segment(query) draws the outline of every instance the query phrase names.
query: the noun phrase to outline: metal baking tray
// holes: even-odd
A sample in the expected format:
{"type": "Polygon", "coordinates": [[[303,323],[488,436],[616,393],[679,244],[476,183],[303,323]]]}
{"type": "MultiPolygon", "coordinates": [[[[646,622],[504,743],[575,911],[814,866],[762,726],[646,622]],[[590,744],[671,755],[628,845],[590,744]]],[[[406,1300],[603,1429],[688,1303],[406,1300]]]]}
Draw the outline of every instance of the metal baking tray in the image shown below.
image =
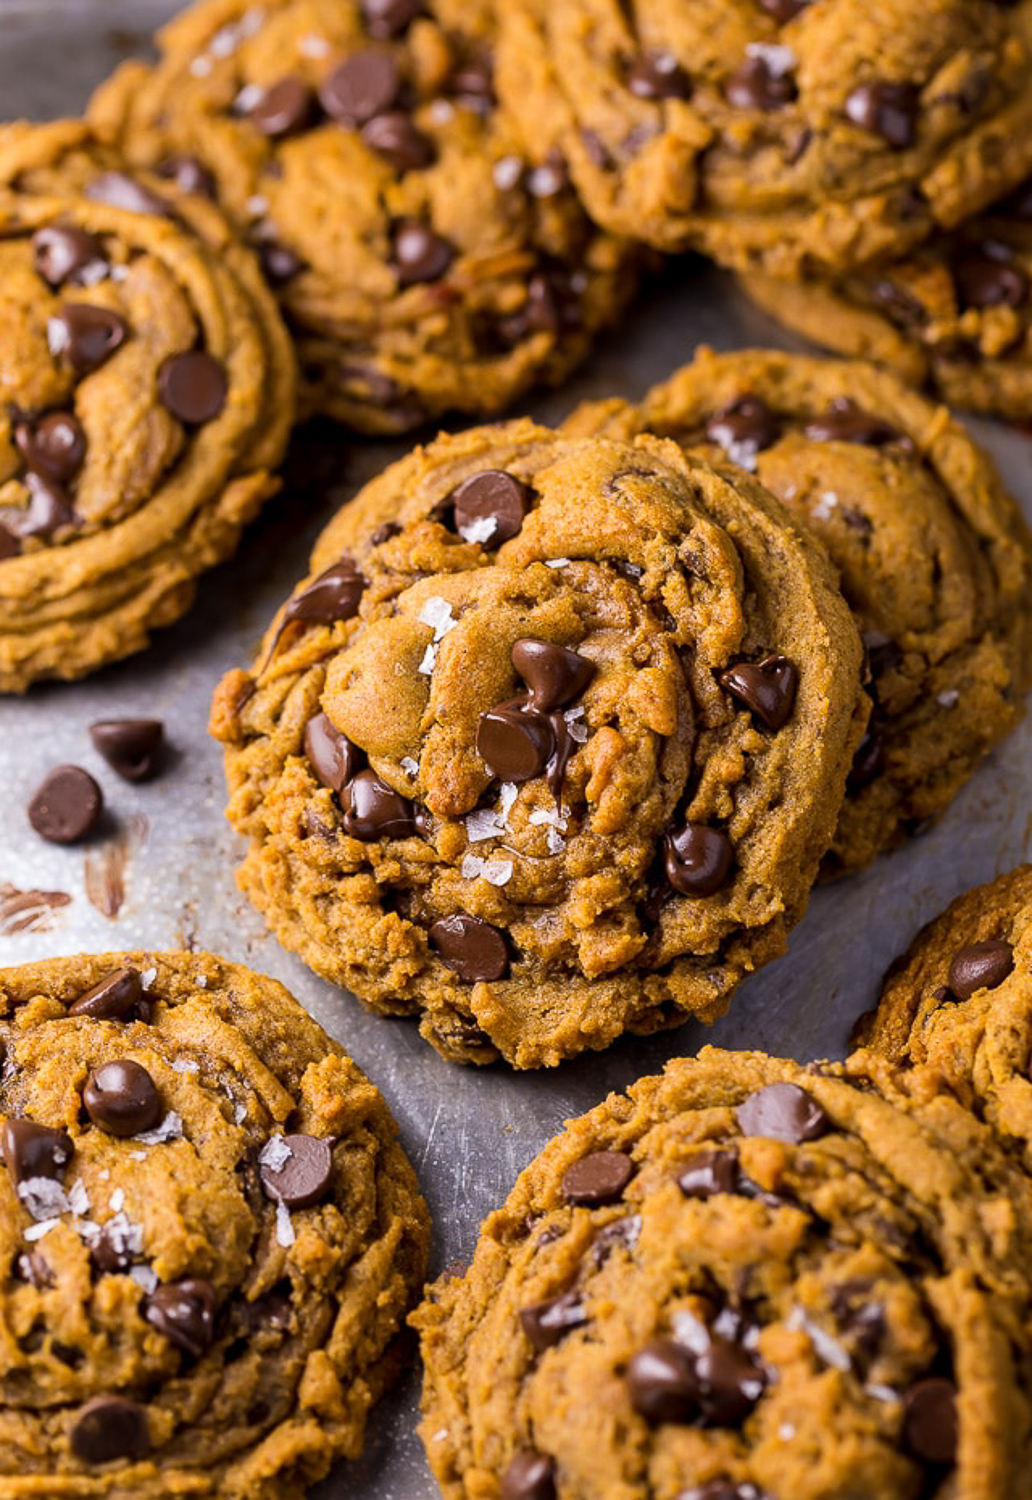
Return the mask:
{"type": "MultiPolygon", "coordinates": [[[[289,463],[287,485],[245,537],[237,558],[204,578],[194,610],[143,654],[76,684],[38,687],[23,700],[0,699],[0,966],[56,955],[137,947],[210,949],[279,978],[375,1079],[396,1115],[435,1217],[434,1269],[470,1254],[481,1218],[505,1196],[514,1178],[568,1118],[706,1041],[806,1058],[842,1055],[853,1019],[873,1002],[883,970],[919,928],[960,891],[1027,859],[1032,838],[1032,719],[986,762],[937,827],[864,873],[816,892],[785,957],[744,984],[727,1018],[710,1029],[693,1025],[644,1040],[632,1039],[548,1073],[514,1075],[503,1067],[459,1070],[436,1057],[410,1023],[368,1016],[352,998],[314,976],[275,942],[233,883],[240,845],[224,821],[220,753],[205,733],[210,694],[224,669],[251,662],[264,625],[304,569],[311,542],[336,507],[406,446],[357,439],[327,427],[299,432],[289,463]],[[85,848],[63,849],[43,843],[28,827],[24,805],[47,769],[66,760],[85,765],[104,785],[109,810],[103,827],[85,848]],[[140,787],[119,782],[92,749],[86,728],[94,719],[123,715],[162,717],[173,748],[163,777],[140,787]]],[[[151,30],[178,7],[169,0],[0,0],[0,109],[41,119],[81,110],[91,89],[122,56],[149,48],[151,30]]],[[[690,358],[699,341],[721,348],[790,343],[770,321],[746,306],[718,273],[687,261],[650,282],[648,294],[564,391],[528,403],[530,414],[556,420],[581,399],[619,393],[632,398],[690,358]]],[[[430,1500],[437,1494],[415,1433],[419,1383],[415,1372],[373,1412],[363,1459],[342,1468],[315,1492],[321,1500],[430,1500]]],[[[1032,440],[994,424],[973,422],[1026,508],[1032,518],[1032,440]]]]}

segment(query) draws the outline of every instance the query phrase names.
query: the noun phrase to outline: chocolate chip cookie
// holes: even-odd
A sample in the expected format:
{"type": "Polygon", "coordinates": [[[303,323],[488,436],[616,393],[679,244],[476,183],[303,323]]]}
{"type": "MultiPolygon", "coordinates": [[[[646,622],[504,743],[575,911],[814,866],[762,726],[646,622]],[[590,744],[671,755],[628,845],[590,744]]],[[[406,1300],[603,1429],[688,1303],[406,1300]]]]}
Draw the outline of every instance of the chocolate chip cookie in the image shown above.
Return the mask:
{"type": "Polygon", "coordinates": [[[198,575],[233,552],[243,526],[277,487],[272,471],[284,452],[295,409],[295,365],[285,329],[249,254],[234,243],[220,215],[206,204],[173,208],[140,182],[110,170],[81,125],[0,128],[0,549],[0,691],[20,691],[41,677],[75,678],[145,646],[152,630],[179,617],[193,600],[198,575]]]}
{"type": "Polygon", "coordinates": [[[251,842],[238,879],[281,940],[320,973],[386,1013],[421,1015],[423,1035],[449,1058],[481,1062],[501,1055],[520,1068],[552,1063],[618,1036],[721,1014],[744,974],[781,952],[829,839],[866,712],[857,634],[826,562],[750,475],[724,478],[660,441],[565,440],[524,420],[443,438],[389,468],[336,516],[316,545],[309,575],[275,619],[255,667],[226,675],[213,704],[212,732],[225,743],[231,821],[251,842]]]}
{"type": "Polygon", "coordinates": [[[1032,165],[1029,7],[982,0],[939,0],[929,9],[898,0],[685,0],[627,5],[618,0],[511,0],[500,8],[499,89],[532,144],[561,152],[592,216],[615,233],[633,234],[662,249],[701,248],[727,264],[790,276],[815,265],[853,267],[916,244],[937,224],[953,225],[1017,184],[1032,165]]]}
{"type": "Polygon", "coordinates": [[[0,972],[4,1064],[0,1095],[0,1233],[3,1239],[5,1352],[0,1380],[0,1495],[217,1497],[221,1500],[295,1500],[338,1459],[359,1454],[368,1410],[404,1362],[401,1324],[426,1271],[427,1212],[389,1114],[377,1090],[278,983],[209,955],[137,953],[57,959],[0,972]]]}
{"type": "Polygon", "coordinates": [[[321,410],[367,433],[401,432],[448,411],[492,415],[534,382],[559,380],[586,354],[594,332],[613,319],[633,287],[632,249],[595,229],[580,208],[561,156],[522,146],[495,100],[492,75],[493,37],[486,6],[335,0],[203,0],[161,32],[162,59],[155,68],[129,62],[100,90],[90,111],[93,122],[134,163],[194,182],[215,195],[259,251],[298,342],[306,410],[321,410]]]}
{"type": "Polygon", "coordinates": [[[989,884],[965,893],[920,933],[905,956],[889,971],[877,1011],[864,1018],[858,1030],[859,1043],[905,1067],[925,1064],[942,1076],[963,1102],[988,1119],[999,1136],[1022,1153],[1027,1168],[1032,1170],[1032,1085],[1028,1080],[1032,1053],[1032,865],[1025,865],[989,884]]]}
{"type": "Polygon", "coordinates": [[[758,274],[741,278],[746,292],[765,310],[791,328],[840,353],[863,356],[889,366],[915,384],[929,385],[951,404],[1027,424],[1032,403],[1032,179],[1017,193],[949,234],[941,234],[905,258],[853,275],[808,280],[805,286],[758,274]]]}
{"type": "Polygon", "coordinates": [[[755,350],[719,356],[704,349],[694,362],[648,393],[637,407],[618,402],[584,406],[565,424],[570,433],[602,432],[622,439],[644,430],[672,438],[709,461],[730,460],[751,470],[826,547],[837,569],[867,648],[872,717],[850,773],[849,791],[825,865],[827,875],[860,867],[944,810],[987,752],[1015,726],[1032,670],[1032,537],[991,463],[958,423],[891,375],[872,366],[755,350]]]}
{"type": "Polygon", "coordinates": [[[1027,1230],[1032,1184],[1001,1152],[988,1129],[947,1097],[924,1104],[899,1096],[878,1070],[808,1069],[757,1054],[704,1050],[697,1060],[680,1060],[569,1124],[521,1175],[505,1204],[485,1221],[470,1269],[440,1279],[412,1320],[421,1331],[425,1371],[421,1435],[445,1500],[561,1500],[568,1495],[672,1500],[840,1500],[844,1497],[1017,1500],[1026,1494],[1029,1422],[1027,1230]]]}

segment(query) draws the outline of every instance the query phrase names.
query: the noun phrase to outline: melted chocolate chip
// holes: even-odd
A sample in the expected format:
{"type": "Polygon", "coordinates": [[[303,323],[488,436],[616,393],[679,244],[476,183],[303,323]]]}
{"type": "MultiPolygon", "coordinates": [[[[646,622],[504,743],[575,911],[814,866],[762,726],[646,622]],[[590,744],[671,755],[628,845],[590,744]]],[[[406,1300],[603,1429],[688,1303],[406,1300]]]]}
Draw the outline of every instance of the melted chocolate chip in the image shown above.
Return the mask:
{"type": "Polygon", "coordinates": [[[14,429],[15,444],[27,468],[43,477],[60,483],[69,481],[79,472],[86,454],[86,437],[82,425],[72,413],[52,412],[33,422],[25,421],[17,423],[14,429]]]}
{"type": "Polygon", "coordinates": [[[367,769],[358,773],[344,788],[341,795],[344,831],[350,836],[365,842],[375,841],[382,838],[403,838],[411,836],[416,830],[413,803],[394,791],[371,770],[367,769]]]}
{"type": "Polygon", "coordinates": [[[83,1015],[98,1020],[110,1020],[125,1021],[135,1017],[137,1007],[143,997],[143,984],[141,974],[137,969],[127,966],[113,971],[84,993],[69,1008],[68,1015],[83,1015]]]}
{"type": "Polygon", "coordinates": [[[654,50],[641,53],[629,67],[626,77],[627,89],[638,98],[652,101],[668,98],[687,99],[691,97],[692,85],[688,75],[671,52],[654,50]]]}
{"type": "Polygon", "coordinates": [[[163,1117],[164,1108],[161,1096],[151,1076],[143,1066],[129,1059],[121,1059],[104,1064],[90,1072],[83,1090],[83,1104],[92,1122],[106,1133],[121,1138],[127,1138],[153,1129],[163,1117]]]}
{"type": "Polygon", "coordinates": [[[401,35],[416,17],[426,14],[422,0],[361,0],[361,7],[365,28],[371,37],[378,40],[389,40],[401,35]]]}
{"type": "Polygon", "coordinates": [[[285,607],[281,629],[290,621],[301,620],[310,623],[331,623],[352,618],[357,615],[367,581],[350,558],[344,558],[341,562],[328,568],[321,574],[285,607]]]}
{"type": "Polygon", "coordinates": [[[399,171],[404,172],[425,168],[435,160],[436,154],[434,142],[414,125],[409,115],[402,111],[392,111],[372,117],[361,129],[363,142],[378,155],[399,171]]]}
{"type": "Polygon", "coordinates": [[[990,253],[986,247],[981,251],[972,251],[959,258],[952,267],[952,275],[961,309],[982,309],[999,306],[1021,307],[1029,300],[1030,280],[1021,269],[1009,261],[1009,253],[999,247],[998,253],[990,253]]]}
{"type": "Polygon", "coordinates": [[[507,1467],[501,1481],[501,1500],[557,1500],[555,1462],[550,1458],[528,1447],[517,1452],[507,1467]]]}
{"type": "Polygon", "coordinates": [[[525,712],[519,707],[500,705],[481,714],[478,723],[475,747],[489,770],[503,781],[522,782],[541,775],[556,752],[555,734],[547,717],[534,712],[525,712]]]}
{"type": "Polygon", "coordinates": [[[7,1118],[0,1131],[4,1161],[15,1185],[34,1178],[60,1179],[74,1155],[74,1143],[65,1131],[45,1126],[26,1118],[7,1118]]]}
{"type": "Polygon", "coordinates": [[[707,1199],[715,1195],[735,1192],[739,1177],[737,1152],[728,1150],[702,1151],[689,1162],[677,1179],[681,1191],[688,1199],[707,1199]]]}
{"type": "Polygon", "coordinates": [[[747,58],[728,79],[725,88],[725,95],[729,103],[736,108],[746,108],[769,112],[783,108],[798,97],[798,89],[792,73],[773,66],[768,57],[759,54],[747,58]]]}
{"type": "Polygon", "coordinates": [[[713,894],[724,886],[731,872],[734,860],[733,845],[722,830],[698,823],[688,823],[666,835],[664,842],[664,868],[670,884],[675,890],[686,896],[703,897],[713,894]]]}
{"type": "Polygon", "coordinates": [[[349,739],[338,731],[325,713],[320,713],[306,723],[303,742],[305,753],[320,783],[339,794],[360,770],[361,753],[349,739]]]}
{"type": "Polygon", "coordinates": [[[158,165],[157,170],[158,175],[173,182],[178,191],[215,200],[217,193],[217,183],[213,172],[195,157],[184,155],[174,155],[167,158],[158,165]]]}
{"type": "Polygon", "coordinates": [[[170,1340],[195,1358],[201,1358],[213,1341],[217,1301],[214,1289],[208,1281],[196,1278],[187,1278],[179,1281],[159,1286],[147,1299],[145,1314],[147,1321],[170,1340]]]}
{"type": "Polygon", "coordinates": [[[814,441],[838,441],[870,446],[880,446],[899,440],[902,436],[899,431],[883,421],[864,412],[851,398],[842,396],[834,399],[826,413],[807,422],[803,430],[806,437],[814,441]]]}
{"type": "Polygon", "coordinates": [[[442,960],[464,982],[495,981],[506,977],[509,969],[509,954],[504,933],[473,915],[461,912],[436,920],[430,928],[429,935],[431,943],[442,960]]]}
{"type": "Polygon", "coordinates": [[[1014,968],[1013,948],[1009,942],[1001,939],[984,941],[966,946],[953,956],[948,973],[949,990],[960,1000],[966,1000],[981,989],[994,989],[1004,981],[1014,968]]]}
{"type": "Polygon", "coordinates": [[[205,351],[197,350],[167,358],[158,370],[158,391],[161,402],[170,413],[186,425],[195,426],[203,425],[217,417],[223,411],[228,391],[228,377],[223,363],[205,351]]]}
{"type": "Polygon", "coordinates": [[[138,1460],[147,1457],[151,1447],[146,1411],[136,1403],[119,1397],[98,1396],[83,1406],[70,1432],[70,1444],[75,1457],[87,1464],[98,1465],[121,1459],[138,1460]]]}
{"type": "Polygon", "coordinates": [[[596,665],[579,653],[549,642],[524,636],[514,643],[511,653],[512,663],[530,689],[533,706],[544,713],[562,707],[581,696],[596,674],[596,665]]]}
{"type": "Polygon", "coordinates": [[[11,531],[21,537],[49,537],[65,527],[75,524],[76,519],[68,496],[61,486],[37,473],[29,472],[24,479],[30,495],[29,507],[19,511],[4,511],[7,523],[11,531]]]}
{"type": "Polygon", "coordinates": [[[315,106],[315,98],[309,86],[299,77],[285,77],[265,91],[261,97],[248,112],[247,119],[258,131],[271,139],[280,139],[306,128],[313,118],[315,106]]]}
{"type": "Polygon", "coordinates": [[[117,719],[98,721],[89,726],[90,738],[96,750],[119,776],[128,781],[137,782],[145,780],[154,774],[164,745],[163,721],[155,719],[117,719]]]}
{"type": "Polygon", "coordinates": [[[282,1147],[291,1154],[277,1166],[262,1161],[260,1165],[261,1188],[273,1202],[281,1202],[291,1210],[311,1207],[325,1197],[332,1182],[333,1165],[331,1143],[325,1139],[305,1134],[293,1134],[282,1137],[282,1147]]]}
{"type": "Polygon", "coordinates": [[[394,268],[400,285],[406,287],[412,284],[435,281],[444,276],[455,258],[455,249],[450,242],[417,220],[405,220],[396,226],[393,236],[394,268]]]}
{"type": "Polygon", "coordinates": [[[519,1314],[520,1324],[533,1348],[539,1353],[559,1343],[567,1333],[586,1324],[588,1317],[580,1294],[574,1290],[553,1298],[521,1309],[519,1314]]]}
{"type": "Polygon", "coordinates": [[[765,1376],[746,1350],[725,1338],[713,1337],[708,1347],[696,1356],[694,1375],[699,1386],[699,1403],[708,1421],[718,1426],[736,1426],[746,1418],[762,1394],[765,1386],[765,1376]]]}
{"type": "Polygon", "coordinates": [[[454,527],[463,540],[477,542],[487,550],[494,550],[518,534],[532,507],[533,491],[514,476],[502,470],[485,470],[471,476],[460,484],[449,497],[449,504],[453,507],[454,527]]]}
{"type": "Polygon", "coordinates": [[[396,62],[389,53],[364,51],[352,54],[329,74],[320,88],[319,99],[326,113],[338,122],[350,126],[360,126],[391,109],[399,94],[401,79],[396,62]]]}
{"type": "Polygon", "coordinates": [[[956,1461],[959,1427],[956,1399],[957,1391],[952,1381],[942,1378],[931,1378],[918,1382],[905,1396],[904,1441],[907,1448],[915,1457],[927,1463],[951,1465],[956,1461]]]}
{"type": "Polygon", "coordinates": [[[879,726],[872,722],[868,726],[857,748],[847,779],[847,791],[854,794],[873,782],[883,772],[885,765],[885,754],[884,743],[879,726]]]}
{"type": "Polygon", "coordinates": [[[718,673],[717,679],[720,685],[754,713],[772,730],[778,730],[786,723],[792,712],[798,684],[798,672],[793,663],[783,655],[772,654],[755,663],[743,662],[730,667],[718,673]]]}
{"type": "Polygon", "coordinates": [[[695,1373],[695,1359],[691,1352],[670,1339],[659,1339],[646,1345],[632,1356],[628,1366],[627,1378],[631,1403],[638,1413],[653,1423],[690,1421],[699,1415],[700,1388],[695,1373]]]}
{"type": "Polygon", "coordinates": [[[55,290],[69,282],[75,284],[81,281],[83,272],[108,265],[103,247],[98,239],[83,230],[69,226],[51,225],[37,230],[33,238],[34,260],[36,272],[55,290]]]}
{"type": "Polygon", "coordinates": [[[760,397],[745,393],[713,414],[705,426],[705,437],[724,450],[731,459],[749,466],[755,461],[756,454],[772,446],[781,437],[782,425],[781,420],[760,397]]]}
{"type": "Polygon", "coordinates": [[[632,1158],[623,1152],[603,1151],[590,1154],[573,1163],[563,1174],[561,1188],[566,1201],[575,1205],[597,1206],[619,1201],[635,1172],[632,1158]]]}
{"type": "Polygon", "coordinates": [[[845,104],[845,113],[850,120],[862,129],[879,135],[893,148],[899,150],[906,149],[914,143],[918,116],[920,111],[920,90],[912,84],[876,81],[858,86],[848,97],[845,104]]]}
{"type": "Polygon", "coordinates": [[[169,208],[165,200],[153,193],[132,177],[122,172],[112,171],[100,175],[86,186],[85,194],[90,200],[127,211],[164,217],[168,215],[169,208]]]}
{"type": "Polygon", "coordinates": [[[101,367],[124,342],[128,331],[127,323],[117,314],[107,309],[84,303],[67,303],[50,320],[61,328],[60,343],[74,369],[80,374],[90,373],[101,367]]]}
{"type": "Polygon", "coordinates": [[[819,1104],[804,1090],[795,1084],[784,1082],[766,1086],[746,1098],[735,1111],[738,1124],[744,1135],[761,1137],[797,1144],[821,1138],[831,1127],[831,1121],[819,1104]]]}
{"type": "Polygon", "coordinates": [[[61,844],[74,843],[84,838],[96,827],[103,809],[103,799],[100,787],[86,771],[77,766],[65,765],[50,772],[28,804],[28,820],[39,835],[50,842],[61,844]]]}

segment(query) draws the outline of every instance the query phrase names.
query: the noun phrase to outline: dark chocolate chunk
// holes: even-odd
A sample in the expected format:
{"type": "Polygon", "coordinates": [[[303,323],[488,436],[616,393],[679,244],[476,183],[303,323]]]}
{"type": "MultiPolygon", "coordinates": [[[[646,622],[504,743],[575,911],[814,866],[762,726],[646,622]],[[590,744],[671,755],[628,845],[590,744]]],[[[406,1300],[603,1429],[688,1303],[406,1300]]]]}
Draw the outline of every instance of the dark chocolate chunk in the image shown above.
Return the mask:
{"type": "Polygon", "coordinates": [[[68,1009],[69,1015],[84,1015],[97,1020],[113,1020],[124,1021],[135,1018],[138,1005],[143,996],[143,984],[141,974],[137,969],[127,966],[111,972],[78,998],[68,1009]]]}
{"type": "Polygon", "coordinates": [[[832,1128],[830,1119],[818,1103],[803,1089],[793,1083],[783,1082],[764,1087],[746,1098],[734,1111],[743,1135],[768,1138],[797,1144],[818,1139],[832,1128]]]}
{"type": "Polygon", "coordinates": [[[145,1308],[146,1320],[160,1332],[195,1358],[201,1358],[213,1341],[217,1301],[214,1289],[208,1281],[197,1278],[187,1278],[179,1281],[161,1285],[148,1297],[145,1308]]]}
{"type": "Polygon", "coordinates": [[[850,120],[862,129],[880,135],[893,149],[902,150],[914,144],[920,107],[920,90],[913,84],[876,81],[858,86],[848,97],[845,104],[845,113],[850,120]]]}
{"type": "Polygon", "coordinates": [[[670,1339],[659,1339],[648,1344],[634,1354],[629,1362],[627,1378],[631,1403],[637,1412],[651,1422],[686,1422],[698,1417],[700,1390],[695,1371],[695,1356],[687,1349],[670,1339]]]}
{"type": "Polygon", "coordinates": [[[404,287],[414,284],[439,280],[447,272],[455,257],[455,248],[450,242],[419,221],[410,219],[400,222],[395,228],[393,236],[394,268],[400,285],[404,287]]]}
{"type": "Polygon", "coordinates": [[[752,711],[772,730],[778,730],[786,723],[792,712],[798,684],[798,672],[794,664],[783,654],[771,654],[754,663],[742,662],[725,669],[717,674],[719,684],[752,711]]]}
{"type": "Polygon", "coordinates": [[[1009,942],[999,939],[974,943],[963,948],[953,956],[948,973],[949,990],[960,1000],[966,1000],[980,989],[994,989],[1004,981],[1014,968],[1013,948],[1009,942]]]}
{"type": "Polygon", "coordinates": [[[164,1108],[161,1096],[151,1076],[143,1066],[130,1059],[121,1059],[106,1063],[90,1072],[83,1090],[83,1104],[92,1122],[108,1134],[122,1138],[127,1138],[153,1129],[163,1117],[164,1108]]]}
{"type": "Polygon", "coordinates": [[[507,1467],[501,1481],[501,1500],[557,1500],[555,1462],[550,1458],[528,1447],[517,1452],[507,1467]]]}
{"type": "Polygon", "coordinates": [[[688,823],[666,835],[664,843],[664,866],[670,885],[682,895],[702,897],[713,894],[726,884],[734,862],[733,845],[722,830],[698,823],[688,823]]]}
{"type": "Polygon", "coordinates": [[[782,430],[782,421],[759,396],[744,394],[713,414],[706,424],[705,435],[708,440],[723,449],[731,459],[748,467],[754,463],[757,453],[770,447],[779,440],[782,430]]]}
{"type": "Polygon", "coordinates": [[[337,730],[325,713],[321,712],[306,723],[303,740],[305,753],[320,783],[339,794],[360,770],[361,754],[353,743],[337,730]]]}
{"type": "Polygon", "coordinates": [[[102,244],[96,237],[80,229],[71,226],[51,225],[37,230],[33,238],[35,270],[54,290],[68,283],[76,284],[82,282],[84,271],[89,275],[99,268],[107,268],[108,264],[102,244]]]}
{"type": "Polygon", "coordinates": [[[158,370],[158,391],[161,402],[170,413],[186,425],[200,426],[216,418],[223,411],[228,391],[228,377],[223,363],[205,351],[196,350],[167,358],[158,370]]]}
{"type": "Polygon", "coordinates": [[[485,470],[471,476],[460,484],[451,494],[449,501],[454,509],[454,528],[464,540],[477,542],[487,550],[494,550],[518,534],[532,507],[533,491],[514,476],[502,470],[485,470]]]}
{"type": "Polygon", "coordinates": [[[100,720],[89,726],[90,738],[96,750],[119,776],[128,781],[137,782],[149,778],[155,771],[164,743],[163,722],[156,719],[127,719],[100,720]]]}
{"type": "Polygon", "coordinates": [[[31,825],[40,836],[53,843],[68,844],[82,840],[95,828],[103,810],[103,798],[99,785],[84,769],[71,765],[63,765],[50,772],[32,798],[28,806],[28,815],[31,825]]]}
{"type": "Polygon", "coordinates": [[[588,1317],[580,1294],[574,1290],[561,1295],[521,1309],[519,1315],[521,1327],[535,1350],[541,1352],[559,1343],[567,1333],[586,1324],[588,1317]]]}
{"type": "Polygon", "coordinates": [[[435,160],[436,150],[433,140],[415,126],[407,112],[394,110],[374,116],[362,127],[361,136],[366,145],[399,171],[404,172],[425,168],[435,160]]]}
{"type": "Polygon", "coordinates": [[[75,1457],[86,1464],[99,1465],[122,1459],[136,1461],[149,1455],[151,1445],[146,1413],[137,1403],[120,1397],[99,1396],[84,1404],[70,1432],[70,1445],[75,1457]]]}
{"type": "Polygon", "coordinates": [[[652,101],[668,98],[687,99],[691,97],[692,85],[689,76],[671,52],[654,50],[641,53],[631,64],[626,75],[626,83],[630,92],[639,98],[652,101]]]}
{"type": "Polygon", "coordinates": [[[533,706],[544,713],[562,707],[581,696],[596,674],[596,665],[585,656],[561,646],[534,638],[524,637],[517,640],[512,647],[511,661],[530,689],[533,706]]]}
{"type": "Polygon", "coordinates": [[[86,437],[82,425],[72,413],[56,411],[46,414],[33,422],[25,421],[17,423],[14,429],[15,444],[27,468],[47,479],[62,483],[73,479],[82,466],[86,451],[86,437]]]}
{"type": "Polygon", "coordinates": [[[360,126],[390,110],[397,99],[402,82],[396,62],[389,53],[362,51],[351,55],[330,73],[320,87],[319,98],[326,113],[338,122],[350,126],[360,126]]]}
{"type": "MultiPolygon", "coordinates": [[[[310,1207],[325,1197],[332,1183],[333,1167],[331,1143],[326,1139],[305,1134],[284,1135],[272,1143],[290,1154],[281,1161],[276,1157],[260,1161],[260,1175],[263,1191],[273,1202],[282,1202],[290,1210],[310,1207]]],[[[270,1150],[267,1146],[261,1155],[265,1157],[270,1150]]]]}
{"type": "Polygon", "coordinates": [[[909,1390],[905,1397],[904,1442],[911,1454],[924,1462],[947,1466],[955,1464],[959,1432],[956,1385],[948,1379],[934,1377],[920,1381],[909,1390]]]}
{"type": "Polygon", "coordinates": [[[86,303],[65,303],[50,321],[61,329],[56,338],[52,336],[52,345],[57,344],[79,374],[90,373],[103,365],[125,340],[128,330],[127,324],[116,312],[86,303]]]}
{"type": "Polygon", "coordinates": [[[403,838],[411,836],[415,831],[414,809],[410,801],[393,790],[372,771],[368,769],[359,772],[346,785],[341,794],[344,831],[352,837],[367,842],[385,838],[403,838]]]}
{"type": "Polygon", "coordinates": [[[279,139],[305,129],[312,121],[315,109],[315,97],[308,85],[299,77],[285,77],[267,89],[248,112],[247,118],[256,129],[271,139],[279,139]]]}
{"type": "Polygon", "coordinates": [[[739,1177],[737,1152],[729,1150],[702,1151],[693,1158],[678,1176],[678,1185],[687,1198],[707,1199],[717,1194],[735,1192],[739,1177]]]}
{"type": "Polygon", "coordinates": [[[590,1154],[573,1163],[564,1173],[561,1182],[562,1192],[568,1202],[577,1205],[597,1206],[620,1200],[634,1173],[634,1163],[629,1155],[616,1151],[598,1151],[590,1154]]]}
{"type": "Polygon", "coordinates": [[[0,1130],[4,1161],[15,1185],[34,1178],[60,1179],[71,1160],[75,1150],[73,1140],[65,1131],[43,1125],[26,1118],[13,1117],[6,1120],[0,1130]]]}
{"type": "Polygon", "coordinates": [[[430,941],[442,961],[466,983],[499,980],[507,976],[510,962],[508,948],[504,934],[498,929],[470,914],[459,912],[435,921],[429,931],[430,941]]]}

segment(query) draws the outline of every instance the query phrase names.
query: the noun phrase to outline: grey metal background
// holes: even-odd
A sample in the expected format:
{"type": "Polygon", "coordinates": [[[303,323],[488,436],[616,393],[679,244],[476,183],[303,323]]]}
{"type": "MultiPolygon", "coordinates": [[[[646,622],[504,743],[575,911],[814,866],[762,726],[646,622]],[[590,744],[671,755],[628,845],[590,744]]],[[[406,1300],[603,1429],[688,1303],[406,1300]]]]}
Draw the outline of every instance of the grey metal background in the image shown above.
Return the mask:
{"type": "MultiPolygon", "coordinates": [[[[403,451],[403,446],[361,442],[334,431],[298,434],[287,488],[247,535],[235,561],[206,576],[194,610],[144,654],[78,684],[36,688],[24,701],[0,700],[0,966],[80,951],[189,946],[217,951],[280,979],[375,1079],[393,1108],[435,1216],[434,1268],[471,1251],[481,1217],[503,1198],[515,1176],[568,1117],[707,1041],[807,1058],[842,1054],[852,1020],[873,1002],[881,972],[921,925],[959,892],[1028,858],[1032,832],[1032,720],[991,757],[935,830],[861,875],[816,893],[786,957],[744,985],[728,1018],[709,1030],[694,1025],[645,1041],[631,1040],[547,1074],[459,1070],[436,1058],[409,1023],[377,1019],[282,950],[235,888],[232,871],[241,847],[224,822],[220,755],[205,733],[210,694],[224,669],[250,662],[266,620],[303,571],[311,542],[329,515],[361,482],[403,451]],[[38,840],[25,821],[25,802],[47,769],[66,760],[84,764],[102,781],[111,813],[86,849],[63,850],[38,840]],[[93,752],[86,730],[91,720],[126,714],[162,717],[174,749],[165,776],[143,787],[121,783],[93,752]],[[19,893],[60,892],[72,899],[58,906],[19,893]]],[[[146,49],[151,28],[178,8],[171,0],[0,0],[0,114],[43,119],[81,109],[91,89],[121,56],[146,49]]],[[[533,414],[556,419],[583,397],[617,393],[632,397],[688,359],[700,340],[722,348],[787,343],[773,324],[742,304],[719,276],[689,263],[656,280],[624,328],[601,346],[587,370],[563,392],[530,404],[533,414]]],[[[430,1500],[436,1493],[415,1434],[419,1379],[415,1374],[373,1414],[365,1456],[319,1488],[322,1500],[430,1500]]],[[[1032,441],[992,424],[975,422],[1026,508],[1032,517],[1032,441]]]]}

